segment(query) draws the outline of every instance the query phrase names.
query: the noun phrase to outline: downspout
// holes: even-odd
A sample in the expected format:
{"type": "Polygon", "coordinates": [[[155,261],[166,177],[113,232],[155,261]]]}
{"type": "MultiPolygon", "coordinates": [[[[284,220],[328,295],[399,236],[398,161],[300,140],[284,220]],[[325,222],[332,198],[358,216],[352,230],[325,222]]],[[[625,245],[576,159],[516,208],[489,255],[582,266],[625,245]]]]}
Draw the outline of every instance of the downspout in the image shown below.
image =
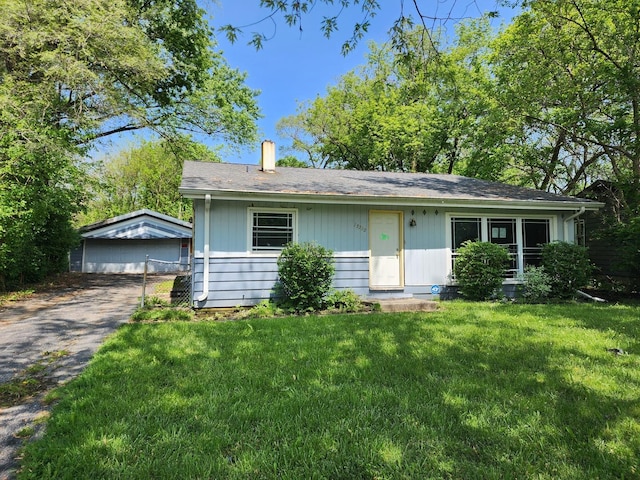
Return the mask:
{"type": "Polygon", "coordinates": [[[199,302],[203,302],[208,299],[209,289],[209,273],[210,268],[209,264],[210,260],[210,215],[211,195],[206,193],[205,198],[204,223],[204,258],[203,281],[203,292],[196,300],[199,302]]]}
{"type": "Polygon", "coordinates": [[[570,216],[564,220],[564,242],[568,241],[569,233],[569,222],[573,220],[584,213],[586,209],[583,205],[579,211],[570,216]]]}

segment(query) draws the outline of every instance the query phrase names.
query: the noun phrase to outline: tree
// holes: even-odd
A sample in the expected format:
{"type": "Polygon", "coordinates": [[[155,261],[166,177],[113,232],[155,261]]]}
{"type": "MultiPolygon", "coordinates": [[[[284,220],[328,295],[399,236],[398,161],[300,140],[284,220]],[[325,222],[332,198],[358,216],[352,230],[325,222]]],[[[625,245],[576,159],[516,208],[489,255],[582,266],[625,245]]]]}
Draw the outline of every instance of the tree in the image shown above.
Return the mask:
{"type": "Polygon", "coordinates": [[[35,282],[50,274],[64,269],[70,245],[76,241],[76,235],[71,223],[71,215],[79,210],[84,195],[81,186],[85,175],[74,163],[70,152],[74,151],[68,140],[70,133],[62,129],[52,129],[40,123],[40,119],[26,114],[18,121],[8,112],[0,108],[0,123],[2,131],[0,138],[0,290],[11,289],[26,282],[35,282]]]}
{"type": "Polygon", "coordinates": [[[256,135],[255,120],[259,115],[255,100],[257,93],[244,86],[244,75],[229,67],[215,47],[211,33],[196,0],[79,0],[71,2],[54,2],[43,0],[3,0],[0,22],[0,202],[0,266],[6,287],[23,281],[34,280],[60,268],[72,243],[70,232],[72,216],[82,209],[84,174],[79,160],[97,140],[113,134],[150,128],[165,138],[176,138],[179,131],[218,136],[233,144],[252,142],[256,135]]]}
{"type": "Polygon", "coordinates": [[[494,46],[493,64],[502,106],[520,120],[521,137],[515,139],[514,151],[522,168],[538,188],[574,194],[598,176],[614,177],[618,181],[640,186],[640,65],[637,61],[640,51],[640,32],[637,27],[640,16],[638,2],[623,0],[536,0],[500,35],[494,46]],[[520,149],[522,138],[535,154],[527,156],[528,148],[520,149]]]}
{"type": "Polygon", "coordinates": [[[292,155],[288,155],[276,161],[277,166],[285,167],[308,168],[310,165],[305,162],[300,160],[296,157],[292,155]]]}
{"type": "Polygon", "coordinates": [[[191,214],[191,201],[181,197],[178,191],[184,160],[193,160],[219,162],[219,157],[204,145],[193,141],[190,137],[182,137],[177,141],[160,140],[143,142],[141,145],[123,150],[114,157],[103,163],[94,176],[95,190],[85,213],[78,218],[76,223],[83,225],[145,208],[181,219],[188,219],[191,214]]]}
{"type": "Polygon", "coordinates": [[[258,115],[254,92],[243,85],[244,76],[228,66],[217,52],[201,10],[194,0],[160,0],[153,2],[134,0],[107,2],[103,0],[81,0],[70,2],[7,0],[0,27],[0,51],[4,60],[0,70],[3,77],[5,95],[22,101],[40,97],[45,103],[39,110],[53,126],[65,125],[74,132],[73,142],[82,145],[111,134],[149,128],[168,136],[181,129],[210,135],[217,134],[234,143],[252,140],[255,133],[253,122],[258,115]]]}
{"type": "MultiPolygon", "coordinates": [[[[269,20],[273,25],[277,25],[277,19],[282,16],[287,26],[299,29],[302,33],[305,20],[312,11],[321,11],[320,29],[327,39],[339,30],[340,17],[346,10],[359,8],[362,18],[351,26],[351,33],[344,41],[341,48],[343,56],[349,54],[365,36],[369,29],[371,21],[382,9],[379,0],[342,0],[338,2],[331,0],[308,1],[292,0],[260,0],[260,6],[269,12],[264,18],[246,26],[252,26],[269,20]]],[[[404,1],[397,1],[397,15],[391,22],[389,31],[397,52],[411,53],[411,45],[405,41],[404,33],[413,29],[416,25],[421,27],[425,37],[434,47],[437,42],[435,35],[437,31],[436,26],[442,26],[463,19],[451,14],[457,5],[455,0],[435,2],[414,0],[411,7],[405,10],[404,1]],[[444,15],[438,14],[445,3],[444,15]]],[[[220,29],[231,42],[235,42],[243,33],[244,28],[232,25],[223,25],[220,29]]],[[[259,50],[269,38],[263,33],[254,31],[248,43],[259,50]]],[[[497,16],[497,11],[483,12],[476,0],[466,3],[462,16],[467,19],[467,10],[475,10],[478,14],[485,13],[493,17],[497,16]]]]}
{"type": "Polygon", "coordinates": [[[459,26],[458,43],[444,50],[427,45],[419,29],[407,35],[407,40],[416,45],[411,56],[399,55],[388,45],[371,44],[368,64],[343,76],[337,85],[329,88],[325,97],[300,105],[296,115],[282,119],[278,125],[280,135],[290,138],[292,142],[287,151],[303,153],[314,166],[360,169],[374,169],[399,171],[446,172],[463,172],[473,152],[472,143],[492,108],[487,86],[489,82],[488,69],[484,60],[491,33],[488,22],[484,19],[459,26]]]}

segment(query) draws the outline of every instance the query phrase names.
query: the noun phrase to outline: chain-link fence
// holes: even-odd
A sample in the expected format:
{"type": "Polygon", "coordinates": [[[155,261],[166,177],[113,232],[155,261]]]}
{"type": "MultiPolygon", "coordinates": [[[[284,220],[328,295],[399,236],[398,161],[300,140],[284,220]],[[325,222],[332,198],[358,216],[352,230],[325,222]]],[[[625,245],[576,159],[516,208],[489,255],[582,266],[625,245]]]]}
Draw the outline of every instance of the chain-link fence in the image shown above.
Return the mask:
{"type": "Polygon", "coordinates": [[[187,308],[191,308],[191,272],[189,264],[152,259],[147,256],[145,262],[142,291],[140,305],[142,307],[153,304],[163,306],[167,306],[187,308]],[[157,279],[160,275],[161,280],[157,279]]]}

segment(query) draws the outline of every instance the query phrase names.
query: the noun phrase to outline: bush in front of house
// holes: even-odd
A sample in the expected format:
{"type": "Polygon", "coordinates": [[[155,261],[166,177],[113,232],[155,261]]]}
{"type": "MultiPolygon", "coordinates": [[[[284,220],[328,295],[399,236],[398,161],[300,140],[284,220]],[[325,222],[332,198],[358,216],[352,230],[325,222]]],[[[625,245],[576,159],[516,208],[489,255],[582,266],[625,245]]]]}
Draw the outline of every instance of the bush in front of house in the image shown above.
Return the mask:
{"type": "Polygon", "coordinates": [[[542,246],[542,265],[549,276],[551,280],[551,296],[555,298],[567,299],[573,297],[576,291],[586,286],[591,278],[592,266],[589,260],[587,249],[584,247],[576,244],[565,242],[553,242],[542,246]]]}
{"type": "Polygon", "coordinates": [[[361,299],[353,290],[347,289],[345,290],[332,290],[327,297],[326,301],[326,305],[328,309],[336,310],[343,313],[354,313],[362,311],[364,307],[361,299]]]}
{"type": "Polygon", "coordinates": [[[539,267],[532,265],[525,267],[523,275],[520,278],[522,285],[521,296],[524,302],[529,303],[545,303],[549,298],[552,290],[551,283],[551,277],[542,266],[539,267]]]}
{"type": "Polygon", "coordinates": [[[299,312],[315,311],[324,308],[325,300],[330,291],[335,268],[333,262],[333,252],[317,244],[306,242],[304,243],[290,243],[285,246],[277,261],[278,267],[279,281],[276,287],[276,292],[283,307],[299,312]]]}
{"type": "Polygon", "coordinates": [[[640,290],[640,216],[631,219],[626,223],[620,223],[611,228],[610,233],[611,240],[616,242],[619,247],[621,255],[618,261],[620,265],[624,270],[628,270],[630,274],[630,284],[628,288],[629,291],[640,290]]]}
{"type": "Polygon", "coordinates": [[[503,246],[487,242],[476,242],[466,241],[457,251],[457,256],[454,266],[455,279],[460,287],[460,291],[468,300],[487,300],[498,294],[501,290],[506,268],[510,259],[508,251],[503,246]]]}

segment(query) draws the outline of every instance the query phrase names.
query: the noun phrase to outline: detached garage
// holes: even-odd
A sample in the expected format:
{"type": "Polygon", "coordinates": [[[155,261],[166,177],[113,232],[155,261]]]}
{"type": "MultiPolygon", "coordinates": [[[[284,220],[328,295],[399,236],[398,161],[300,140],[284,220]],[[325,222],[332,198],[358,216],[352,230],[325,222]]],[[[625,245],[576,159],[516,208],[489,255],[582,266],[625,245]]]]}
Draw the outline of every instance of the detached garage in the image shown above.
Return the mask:
{"type": "Polygon", "coordinates": [[[82,239],[81,245],[70,254],[70,271],[89,273],[143,273],[146,255],[150,260],[147,270],[151,273],[186,271],[189,266],[192,224],[151,210],[143,209],[82,227],[80,231],[82,239]]]}

